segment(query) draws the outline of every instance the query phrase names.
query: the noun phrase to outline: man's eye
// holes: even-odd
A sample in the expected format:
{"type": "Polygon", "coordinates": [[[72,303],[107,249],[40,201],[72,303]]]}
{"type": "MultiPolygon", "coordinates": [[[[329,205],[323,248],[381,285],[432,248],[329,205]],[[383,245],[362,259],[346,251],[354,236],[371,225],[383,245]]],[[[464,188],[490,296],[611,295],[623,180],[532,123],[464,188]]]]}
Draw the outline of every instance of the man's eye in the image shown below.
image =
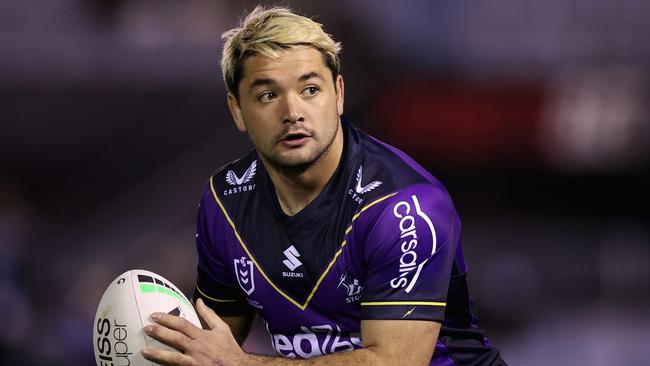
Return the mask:
{"type": "Polygon", "coordinates": [[[258,97],[259,101],[264,102],[270,102],[275,96],[275,94],[271,92],[265,92],[258,97]]]}
{"type": "Polygon", "coordinates": [[[309,86],[303,90],[302,94],[308,96],[312,96],[316,95],[319,91],[319,88],[315,86],[309,86]]]}

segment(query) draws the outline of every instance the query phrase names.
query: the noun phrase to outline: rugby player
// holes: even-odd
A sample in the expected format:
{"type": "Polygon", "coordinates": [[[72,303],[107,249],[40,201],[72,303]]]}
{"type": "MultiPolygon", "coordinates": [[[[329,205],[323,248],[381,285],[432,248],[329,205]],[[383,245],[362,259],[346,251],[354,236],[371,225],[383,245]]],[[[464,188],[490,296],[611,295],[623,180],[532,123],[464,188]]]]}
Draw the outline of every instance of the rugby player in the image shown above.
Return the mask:
{"type": "Polygon", "coordinates": [[[144,327],[147,334],[183,352],[147,348],[142,351],[146,359],[170,365],[505,365],[497,351],[477,326],[466,284],[466,267],[461,248],[461,224],[445,186],[403,152],[365,134],[343,118],[345,81],[339,72],[339,44],[324,32],[321,25],[281,7],[268,8],[258,7],[243,20],[239,27],[224,33],[225,44],[221,61],[230,112],[238,129],[248,134],[255,149],[218,170],[208,181],[200,204],[197,226],[198,274],[195,293],[196,307],[204,322],[204,331],[180,317],[157,313],[152,316],[157,325],[144,327]],[[248,333],[255,311],[262,317],[278,357],[247,354],[240,346],[248,333]]]}

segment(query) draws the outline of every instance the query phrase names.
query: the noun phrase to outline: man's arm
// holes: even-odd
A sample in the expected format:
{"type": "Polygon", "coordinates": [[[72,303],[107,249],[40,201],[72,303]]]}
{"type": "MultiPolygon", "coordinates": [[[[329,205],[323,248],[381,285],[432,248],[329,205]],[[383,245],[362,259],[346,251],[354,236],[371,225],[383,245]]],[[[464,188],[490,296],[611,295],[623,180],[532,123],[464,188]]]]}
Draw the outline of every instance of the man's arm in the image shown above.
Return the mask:
{"type": "Polygon", "coordinates": [[[275,357],[251,355],[244,352],[237,343],[227,323],[220,318],[199,299],[196,304],[198,312],[208,326],[207,330],[200,329],[183,318],[162,313],[155,313],[152,317],[158,325],[145,327],[145,332],[152,337],[184,352],[181,353],[146,347],[142,352],[145,358],[165,365],[198,366],[204,365],[245,366],[270,365],[274,366],[333,365],[387,366],[392,365],[428,365],[434,349],[440,328],[440,323],[428,321],[406,320],[362,320],[361,325],[361,334],[365,348],[349,352],[336,353],[305,360],[298,360],[275,357]]]}

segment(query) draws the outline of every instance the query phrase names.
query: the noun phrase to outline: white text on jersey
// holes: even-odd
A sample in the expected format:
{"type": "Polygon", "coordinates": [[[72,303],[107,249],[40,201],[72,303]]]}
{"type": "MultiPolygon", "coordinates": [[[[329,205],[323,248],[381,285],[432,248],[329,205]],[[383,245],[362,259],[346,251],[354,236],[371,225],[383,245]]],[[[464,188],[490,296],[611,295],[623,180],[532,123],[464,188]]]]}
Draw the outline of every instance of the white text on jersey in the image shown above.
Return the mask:
{"type": "Polygon", "coordinates": [[[358,333],[350,333],[342,332],[338,324],[335,329],[330,325],[326,324],[307,327],[302,325],[300,328],[302,332],[294,335],[273,334],[273,349],[280,355],[287,358],[309,358],[326,354],[344,351],[351,351],[362,347],[362,342],[358,333]]]}
{"type": "Polygon", "coordinates": [[[415,208],[415,214],[420,218],[425,221],[429,228],[432,239],[432,244],[431,257],[436,249],[436,233],[430,218],[421,210],[419,202],[416,195],[411,195],[412,202],[405,201],[401,201],[395,204],[393,208],[393,212],[394,216],[400,219],[399,224],[400,238],[405,240],[401,244],[400,248],[402,253],[400,257],[398,270],[399,275],[390,281],[391,287],[396,289],[406,287],[405,292],[409,293],[412,289],[418,279],[422,268],[430,258],[429,256],[418,264],[418,255],[415,249],[418,245],[418,237],[416,225],[416,218],[411,213],[411,202],[415,208]],[[411,277],[409,282],[408,277],[411,277]]]}

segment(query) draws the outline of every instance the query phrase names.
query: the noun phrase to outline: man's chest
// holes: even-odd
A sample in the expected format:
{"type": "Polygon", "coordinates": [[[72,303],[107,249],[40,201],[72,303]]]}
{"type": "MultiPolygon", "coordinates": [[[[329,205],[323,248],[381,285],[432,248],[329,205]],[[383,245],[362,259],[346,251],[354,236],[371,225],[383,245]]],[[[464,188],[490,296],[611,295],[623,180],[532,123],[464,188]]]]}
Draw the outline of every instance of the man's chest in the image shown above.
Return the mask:
{"type": "Polygon", "coordinates": [[[316,299],[326,302],[328,308],[336,307],[337,303],[350,304],[355,302],[354,298],[360,296],[362,285],[360,279],[362,272],[360,263],[350,243],[350,229],[346,230],[344,220],[315,220],[298,225],[286,225],[271,218],[261,218],[255,223],[241,224],[232,240],[227,240],[227,263],[232,263],[232,275],[251,301],[268,302],[270,298],[277,302],[288,303],[299,309],[303,308],[316,299]]]}

